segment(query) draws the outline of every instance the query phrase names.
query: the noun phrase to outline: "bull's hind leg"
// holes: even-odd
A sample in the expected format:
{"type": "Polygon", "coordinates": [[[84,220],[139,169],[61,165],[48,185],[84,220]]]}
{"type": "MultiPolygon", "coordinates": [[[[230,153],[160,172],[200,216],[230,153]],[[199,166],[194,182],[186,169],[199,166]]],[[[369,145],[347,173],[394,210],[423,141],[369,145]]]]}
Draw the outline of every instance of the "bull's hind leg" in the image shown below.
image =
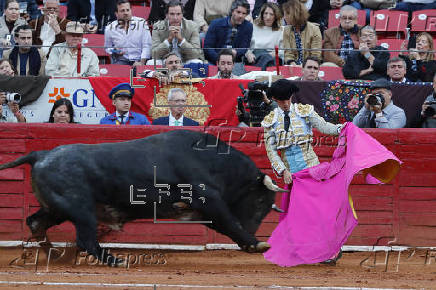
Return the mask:
{"type": "Polygon", "coordinates": [[[259,241],[251,234],[244,229],[239,221],[232,213],[224,201],[219,198],[210,198],[213,196],[219,196],[218,192],[215,194],[210,191],[209,190],[208,195],[209,196],[204,204],[200,203],[193,203],[192,207],[202,213],[205,220],[211,220],[213,224],[206,224],[210,227],[222,234],[226,235],[239,245],[243,249],[250,252],[254,252],[258,251],[258,247],[259,241]]]}

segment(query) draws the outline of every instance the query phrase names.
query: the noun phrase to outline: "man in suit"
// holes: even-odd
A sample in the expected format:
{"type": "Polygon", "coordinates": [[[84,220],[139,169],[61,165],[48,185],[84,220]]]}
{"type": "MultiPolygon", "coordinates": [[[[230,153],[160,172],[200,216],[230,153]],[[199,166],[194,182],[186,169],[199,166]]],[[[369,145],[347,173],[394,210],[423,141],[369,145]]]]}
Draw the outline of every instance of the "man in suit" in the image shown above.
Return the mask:
{"type": "Polygon", "coordinates": [[[100,124],[127,125],[150,125],[150,123],[147,118],[147,117],[141,114],[132,112],[130,111],[132,99],[134,95],[134,90],[129,83],[121,83],[113,88],[108,95],[116,109],[115,112],[105,117],[100,120],[100,124]]]}
{"type": "Polygon", "coordinates": [[[388,80],[392,82],[399,82],[404,83],[409,81],[405,76],[407,72],[407,67],[406,62],[403,58],[397,57],[392,57],[394,58],[390,58],[387,64],[387,70],[388,80]]]}
{"type": "Polygon", "coordinates": [[[152,42],[152,53],[153,59],[161,59],[168,53],[173,52],[180,56],[184,63],[195,61],[199,62],[204,58],[200,43],[198,26],[193,21],[185,19],[183,16],[183,8],[181,3],[177,0],[171,0],[166,7],[166,19],[159,21],[153,25],[152,42]]]}
{"type": "Polygon", "coordinates": [[[170,112],[169,116],[163,117],[158,118],[154,120],[152,124],[155,125],[184,126],[198,126],[199,123],[187,117],[183,116],[183,115],[186,110],[186,102],[187,96],[183,89],[179,88],[174,88],[169,90],[168,97],[168,103],[170,107],[170,112]]]}

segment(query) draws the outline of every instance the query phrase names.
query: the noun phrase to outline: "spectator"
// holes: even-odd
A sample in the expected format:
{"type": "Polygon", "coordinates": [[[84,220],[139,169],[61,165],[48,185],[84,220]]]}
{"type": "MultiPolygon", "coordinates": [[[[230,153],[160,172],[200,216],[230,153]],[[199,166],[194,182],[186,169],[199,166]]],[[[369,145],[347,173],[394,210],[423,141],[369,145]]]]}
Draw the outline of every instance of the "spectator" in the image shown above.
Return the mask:
{"type": "Polygon", "coordinates": [[[59,16],[59,0],[45,0],[43,8],[44,15],[30,22],[28,25],[34,29],[33,40],[33,44],[38,45],[42,45],[42,49],[45,54],[48,55],[53,45],[60,43],[65,42],[65,38],[63,32],[61,31],[65,31],[66,25],[68,20],[64,18],[62,20],[59,16]]]}
{"type": "Polygon", "coordinates": [[[9,59],[0,59],[0,75],[13,76],[15,75],[15,71],[9,59]]]}
{"type": "Polygon", "coordinates": [[[7,101],[6,93],[0,91],[0,122],[11,122],[15,123],[19,122],[22,123],[26,122],[26,120],[24,116],[20,111],[18,102],[14,101],[7,101]]]}
{"type": "Polygon", "coordinates": [[[236,62],[241,64],[238,65],[239,69],[238,74],[242,74],[243,72],[242,58],[245,54],[250,44],[252,37],[253,25],[244,19],[249,12],[249,3],[245,0],[235,0],[232,5],[230,11],[230,16],[213,20],[207,32],[204,44],[204,50],[206,58],[210,63],[216,63],[218,60],[218,53],[223,48],[231,48],[236,62]]]}
{"type": "Polygon", "coordinates": [[[358,17],[357,9],[349,5],[345,5],[340,10],[339,18],[341,24],[337,27],[333,27],[326,30],[324,34],[324,38],[323,49],[334,49],[337,51],[327,50],[323,52],[323,56],[325,63],[322,65],[335,66],[343,66],[347,57],[355,48],[359,47],[359,28],[357,24],[357,15],[358,17]]]}
{"type": "Polygon", "coordinates": [[[407,70],[407,66],[405,60],[399,57],[394,57],[388,60],[387,69],[388,80],[392,82],[399,82],[404,83],[410,81],[405,77],[407,70]]]}
{"type": "Polygon", "coordinates": [[[378,79],[372,83],[371,88],[373,89],[371,94],[366,95],[364,102],[364,105],[353,119],[353,123],[360,128],[403,128],[406,123],[406,117],[404,110],[394,105],[392,100],[392,93],[390,87],[390,83],[385,79],[378,79]],[[376,100],[376,104],[368,100],[370,96],[374,96],[376,94],[380,94],[383,98],[371,98],[376,100]]]}
{"type": "Polygon", "coordinates": [[[426,32],[422,32],[417,36],[416,41],[416,48],[411,48],[409,51],[409,55],[400,55],[406,61],[408,70],[407,77],[412,81],[416,81],[431,82],[436,71],[436,62],[434,59],[434,42],[432,36],[426,32]]]}
{"type": "Polygon", "coordinates": [[[433,77],[433,88],[434,90],[432,94],[427,97],[422,107],[421,115],[422,119],[422,127],[425,128],[436,128],[436,72],[433,77]]]}
{"type": "Polygon", "coordinates": [[[233,52],[229,49],[225,49],[221,50],[218,56],[217,67],[218,65],[218,73],[214,76],[209,78],[214,79],[231,79],[238,78],[231,72],[233,71],[234,63],[234,56],[233,52]]]}
{"type": "Polygon", "coordinates": [[[200,29],[200,32],[206,34],[208,30],[210,24],[212,20],[226,16],[231,7],[233,0],[222,0],[218,1],[204,0],[196,0],[194,11],[193,19],[200,29]]]}
{"type": "Polygon", "coordinates": [[[41,11],[39,10],[38,5],[35,0],[16,0],[19,4],[20,12],[21,17],[27,21],[33,20],[39,18],[41,15],[41,11]]]}
{"type": "Polygon", "coordinates": [[[322,35],[327,28],[328,23],[329,9],[340,9],[345,1],[341,0],[320,0],[314,1],[304,0],[300,0],[306,7],[309,13],[308,21],[318,24],[322,35]]]}
{"type": "MultiPolygon", "coordinates": [[[[166,15],[165,11],[166,9],[166,5],[172,0],[151,0],[151,9],[148,20],[148,23],[153,24],[158,21],[163,20],[165,19],[166,15]]],[[[194,9],[196,1],[194,0],[181,0],[179,1],[182,6],[183,10],[183,15],[186,19],[191,20],[193,20],[193,17],[194,9]]]]}
{"type": "Polygon", "coordinates": [[[105,117],[100,120],[100,124],[128,125],[150,125],[150,123],[147,118],[147,117],[141,114],[132,112],[130,111],[132,99],[134,95],[134,90],[129,83],[121,83],[113,88],[108,95],[116,109],[115,112],[105,117]]]}
{"type": "Polygon", "coordinates": [[[65,36],[66,42],[54,45],[52,49],[45,68],[46,75],[50,76],[65,77],[80,77],[99,76],[98,56],[90,49],[82,46],[80,73],[77,72],[77,63],[78,45],[82,43],[84,30],[82,26],[79,22],[69,21],[66,26],[65,36]]]}
{"type": "Polygon", "coordinates": [[[152,124],[154,125],[185,126],[198,126],[199,123],[183,115],[186,110],[186,104],[187,96],[184,90],[180,88],[173,88],[169,90],[168,97],[168,103],[170,112],[168,116],[155,119],[152,124]]]}
{"type": "Polygon", "coordinates": [[[359,41],[359,51],[354,51],[349,54],[343,67],[343,74],[346,79],[352,79],[375,80],[379,78],[387,78],[387,63],[390,57],[389,52],[384,48],[380,46],[377,46],[377,37],[374,28],[370,26],[365,26],[360,30],[359,41]]]}
{"type": "Polygon", "coordinates": [[[273,49],[276,46],[281,47],[282,45],[283,31],[281,27],[281,21],[282,17],[280,9],[277,4],[271,3],[265,3],[261,9],[260,16],[254,21],[253,30],[253,35],[251,40],[250,49],[247,51],[246,56],[247,63],[261,67],[263,71],[269,66],[275,66],[275,53],[273,49]]]}
{"type": "Polygon", "coordinates": [[[307,21],[309,14],[303,3],[298,0],[290,0],[283,5],[284,17],[288,26],[284,27],[283,38],[283,46],[286,50],[284,54],[285,62],[286,64],[302,66],[303,60],[310,56],[320,59],[321,57],[321,45],[322,39],[320,30],[318,25],[307,21]]]}
{"type": "Polygon", "coordinates": [[[403,1],[398,1],[394,9],[392,10],[396,10],[412,12],[419,10],[432,9],[436,9],[436,2],[433,0],[401,0],[403,1]]]}
{"type": "MultiPolygon", "coordinates": [[[[117,0],[95,0],[95,4],[94,15],[92,15],[92,7],[91,9],[91,20],[94,16],[98,25],[97,29],[99,34],[103,34],[106,26],[111,22],[115,20],[116,20],[115,12],[117,8],[117,0]]],[[[92,6],[92,2],[91,5],[92,6]]]]}
{"type": "Polygon", "coordinates": [[[184,18],[182,12],[182,4],[177,0],[171,0],[168,4],[166,10],[166,19],[158,22],[154,24],[152,38],[153,42],[152,47],[152,51],[153,59],[160,59],[169,52],[173,52],[180,56],[184,63],[195,61],[196,62],[200,62],[204,58],[200,44],[198,29],[197,25],[192,21],[184,18]]]}
{"type": "Polygon", "coordinates": [[[283,4],[288,0],[255,0],[255,3],[253,8],[251,12],[252,18],[256,20],[259,15],[261,10],[261,8],[265,3],[271,2],[279,5],[280,9],[281,9],[282,4],[283,4]]]}
{"type": "MultiPolygon", "coordinates": [[[[19,7],[19,3],[15,0],[7,0],[4,13],[0,18],[0,48],[1,46],[5,47],[13,45],[13,39],[12,35],[17,26],[27,24],[25,19],[20,18],[19,7]]],[[[1,50],[0,53],[1,56],[1,50]]]]}
{"type": "Polygon", "coordinates": [[[151,58],[151,43],[152,45],[151,35],[145,19],[133,16],[132,15],[130,4],[128,0],[119,0],[117,3],[117,11],[115,12],[117,20],[108,25],[105,30],[105,44],[106,52],[111,55],[112,63],[117,64],[133,65],[134,66],[146,64],[147,60],[151,58]]]}
{"type": "Polygon", "coordinates": [[[308,81],[322,81],[322,79],[317,75],[319,74],[320,60],[316,58],[312,57],[308,57],[308,58],[304,60],[303,65],[302,72],[302,76],[295,79],[295,80],[308,81]]]}
{"type": "Polygon", "coordinates": [[[62,98],[54,102],[51,112],[50,111],[49,123],[77,123],[75,122],[74,121],[74,110],[72,104],[70,100],[65,98],[62,98]]]}
{"type": "MultiPolygon", "coordinates": [[[[163,64],[162,68],[167,68],[168,72],[162,71],[145,70],[141,75],[142,77],[149,78],[156,78],[165,85],[169,84],[169,83],[173,82],[175,77],[188,78],[190,73],[186,70],[183,70],[183,64],[180,58],[177,54],[171,52],[163,57],[163,64]]],[[[192,71],[191,76],[192,78],[196,78],[199,76],[192,71]]]]}
{"type": "Polygon", "coordinates": [[[44,75],[44,70],[46,61],[46,57],[42,50],[32,46],[32,31],[30,26],[26,25],[23,25],[16,28],[14,37],[16,45],[12,50],[9,50],[4,53],[4,57],[9,59],[15,69],[19,73],[17,74],[23,76],[30,75],[36,76],[40,75],[44,75]]]}

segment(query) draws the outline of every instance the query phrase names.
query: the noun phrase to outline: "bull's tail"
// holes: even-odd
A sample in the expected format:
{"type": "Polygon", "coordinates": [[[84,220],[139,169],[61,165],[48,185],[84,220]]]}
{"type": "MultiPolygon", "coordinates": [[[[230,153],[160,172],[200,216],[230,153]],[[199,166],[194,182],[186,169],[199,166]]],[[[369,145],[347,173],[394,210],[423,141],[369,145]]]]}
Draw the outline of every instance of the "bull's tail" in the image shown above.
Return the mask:
{"type": "Polygon", "coordinates": [[[24,164],[29,164],[33,166],[40,158],[42,154],[44,156],[46,151],[35,151],[33,152],[32,152],[27,155],[20,157],[14,161],[2,164],[0,164],[0,170],[11,168],[24,164]]]}

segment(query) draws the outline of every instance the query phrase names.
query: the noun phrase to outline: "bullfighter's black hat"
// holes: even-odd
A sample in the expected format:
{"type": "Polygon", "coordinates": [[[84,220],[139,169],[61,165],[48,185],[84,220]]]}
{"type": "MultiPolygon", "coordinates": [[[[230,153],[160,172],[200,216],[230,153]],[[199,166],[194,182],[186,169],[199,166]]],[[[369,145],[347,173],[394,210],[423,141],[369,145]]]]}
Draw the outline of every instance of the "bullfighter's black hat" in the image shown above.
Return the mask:
{"type": "Polygon", "coordinates": [[[293,94],[299,91],[299,89],[292,81],[284,79],[280,79],[276,81],[275,81],[268,90],[268,95],[269,97],[273,97],[278,100],[289,100],[293,94]]]}

